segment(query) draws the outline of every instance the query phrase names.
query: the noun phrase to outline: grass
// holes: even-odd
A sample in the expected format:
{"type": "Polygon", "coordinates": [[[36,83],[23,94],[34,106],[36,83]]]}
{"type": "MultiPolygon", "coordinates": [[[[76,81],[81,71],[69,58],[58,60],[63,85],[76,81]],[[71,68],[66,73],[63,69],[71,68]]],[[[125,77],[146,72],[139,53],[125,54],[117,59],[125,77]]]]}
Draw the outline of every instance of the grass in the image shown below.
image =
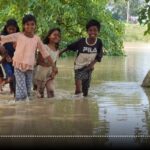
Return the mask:
{"type": "Polygon", "coordinates": [[[138,24],[125,24],[125,31],[124,42],[150,42],[150,35],[144,35],[144,33],[146,30],[146,26],[142,26],[138,24]]]}

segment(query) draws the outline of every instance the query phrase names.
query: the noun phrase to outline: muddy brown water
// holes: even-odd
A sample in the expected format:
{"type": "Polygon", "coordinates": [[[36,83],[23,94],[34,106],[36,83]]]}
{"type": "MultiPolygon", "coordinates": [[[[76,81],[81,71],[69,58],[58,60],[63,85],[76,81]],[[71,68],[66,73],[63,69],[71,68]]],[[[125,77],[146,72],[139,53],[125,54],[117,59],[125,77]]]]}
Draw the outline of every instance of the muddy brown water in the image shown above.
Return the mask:
{"type": "MultiPolygon", "coordinates": [[[[27,102],[11,103],[13,96],[9,95],[8,87],[4,87],[4,92],[0,94],[0,135],[95,135],[106,136],[106,142],[113,142],[108,136],[118,135],[121,136],[150,136],[150,89],[140,87],[143,79],[150,68],[150,45],[134,46],[127,45],[126,50],[126,57],[109,57],[105,56],[100,64],[97,63],[93,74],[89,97],[85,98],[79,98],[77,99],[73,97],[74,87],[73,58],[66,59],[62,59],[58,61],[59,74],[56,80],[56,97],[52,99],[38,99],[33,95],[33,100],[27,102]]],[[[135,144],[140,143],[142,139],[138,139],[133,139],[135,144]]]]}

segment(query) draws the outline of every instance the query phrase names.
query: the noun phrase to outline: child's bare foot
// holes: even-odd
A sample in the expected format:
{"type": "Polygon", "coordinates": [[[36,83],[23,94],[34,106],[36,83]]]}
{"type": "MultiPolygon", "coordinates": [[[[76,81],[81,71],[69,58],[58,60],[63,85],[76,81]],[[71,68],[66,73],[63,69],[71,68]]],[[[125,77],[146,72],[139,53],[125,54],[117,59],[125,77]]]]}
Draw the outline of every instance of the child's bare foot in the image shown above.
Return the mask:
{"type": "Polygon", "coordinates": [[[79,93],[74,95],[73,94],[73,98],[83,98],[83,93],[79,93]]]}
{"type": "Polygon", "coordinates": [[[53,98],[54,96],[54,91],[50,91],[48,92],[47,93],[47,97],[49,98],[53,98]]]}
{"type": "Polygon", "coordinates": [[[33,90],[36,91],[37,89],[37,85],[34,84],[33,86],[33,90]]]}
{"type": "Polygon", "coordinates": [[[37,97],[40,98],[44,98],[44,94],[41,94],[41,93],[37,91],[37,97]]]}

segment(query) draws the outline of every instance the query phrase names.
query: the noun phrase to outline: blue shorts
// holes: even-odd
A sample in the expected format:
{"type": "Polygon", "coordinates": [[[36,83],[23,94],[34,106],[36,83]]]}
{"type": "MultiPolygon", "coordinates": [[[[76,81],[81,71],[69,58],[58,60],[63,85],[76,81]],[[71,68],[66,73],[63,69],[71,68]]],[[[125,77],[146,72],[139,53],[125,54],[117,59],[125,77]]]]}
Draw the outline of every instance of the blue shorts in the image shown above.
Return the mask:
{"type": "Polygon", "coordinates": [[[11,63],[3,63],[3,67],[5,71],[6,75],[6,77],[13,77],[14,75],[14,68],[11,63]]]}

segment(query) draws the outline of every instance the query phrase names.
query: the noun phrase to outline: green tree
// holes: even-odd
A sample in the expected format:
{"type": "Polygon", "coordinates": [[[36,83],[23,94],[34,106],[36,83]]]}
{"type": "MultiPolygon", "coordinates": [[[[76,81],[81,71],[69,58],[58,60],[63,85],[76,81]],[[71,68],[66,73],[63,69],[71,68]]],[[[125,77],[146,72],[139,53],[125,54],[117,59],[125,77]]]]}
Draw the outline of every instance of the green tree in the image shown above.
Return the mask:
{"type": "Polygon", "coordinates": [[[106,8],[109,0],[72,0],[10,0],[0,0],[0,27],[1,29],[7,19],[11,17],[17,18],[17,20],[21,27],[21,22],[23,15],[27,13],[31,13],[36,16],[38,25],[37,30],[38,34],[43,37],[48,32],[49,28],[56,27],[60,27],[62,31],[62,42],[61,47],[65,47],[69,43],[83,36],[86,36],[85,24],[89,19],[94,18],[100,21],[102,25],[102,29],[100,35],[105,47],[106,51],[105,51],[107,55],[124,55],[123,48],[123,43],[124,25],[118,21],[113,18],[111,12],[107,11],[106,8]]]}
{"type": "Polygon", "coordinates": [[[141,6],[144,2],[144,0],[110,0],[109,3],[110,8],[111,6],[111,10],[113,14],[113,17],[120,20],[125,21],[127,18],[127,9],[128,5],[127,5],[128,3],[126,2],[129,2],[130,12],[129,10],[129,15],[132,16],[138,16],[138,14],[140,10],[141,6]]]}
{"type": "Polygon", "coordinates": [[[142,9],[141,10],[139,14],[139,22],[143,25],[147,25],[147,29],[144,34],[147,35],[145,34],[150,34],[150,0],[145,0],[145,4],[144,4],[142,9]]]}

